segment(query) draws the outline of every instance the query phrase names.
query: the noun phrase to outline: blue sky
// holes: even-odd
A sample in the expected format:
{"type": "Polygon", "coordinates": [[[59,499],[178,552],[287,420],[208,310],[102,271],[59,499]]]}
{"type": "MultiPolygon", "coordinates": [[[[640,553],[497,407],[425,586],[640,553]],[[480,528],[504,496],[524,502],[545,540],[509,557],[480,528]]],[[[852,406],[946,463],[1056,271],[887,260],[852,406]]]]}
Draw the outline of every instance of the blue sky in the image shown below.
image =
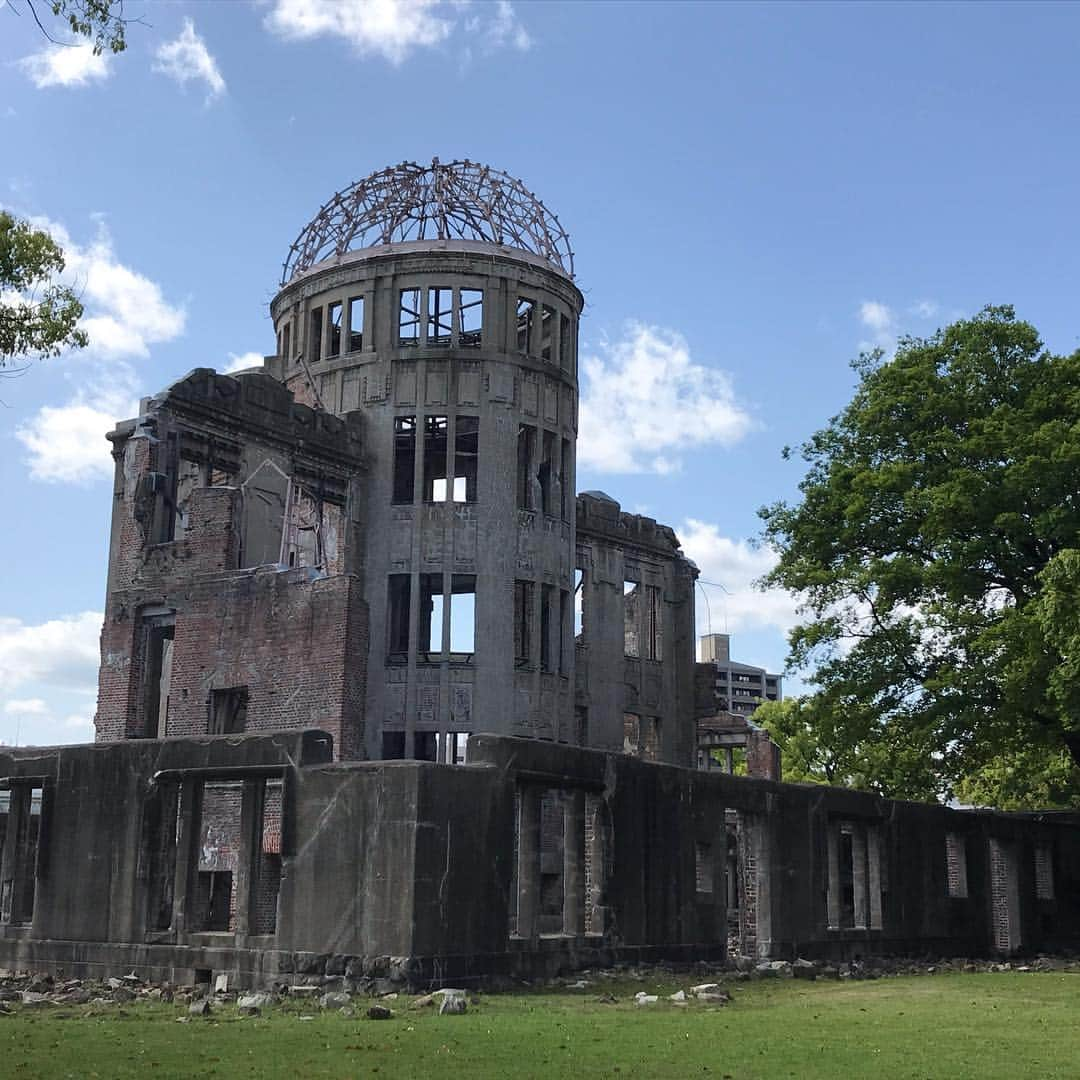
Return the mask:
{"type": "Polygon", "coordinates": [[[114,59],[48,46],[21,1],[0,8],[0,206],[47,222],[68,247],[70,272],[84,292],[92,347],[0,381],[0,483],[5,494],[0,564],[0,742],[78,741],[91,733],[111,491],[106,428],[193,366],[219,366],[274,347],[267,310],[290,242],[328,196],[354,180],[399,160],[477,159],[518,176],[556,212],[571,235],[585,298],[579,488],[602,488],[630,508],[675,526],[708,585],[711,629],[731,631],[738,659],[780,667],[795,605],[789,596],[755,594],[748,583],[771,564],[769,552],[751,548],[761,504],[793,495],[802,471],[779,452],[806,437],[847,401],[854,382],[848,361],[869,344],[890,349],[898,333],[922,334],[988,303],[1013,303],[1057,352],[1077,349],[1076,287],[1080,277],[1076,177],[1080,168],[1080,5],[466,3],[342,0],[128,4],[130,49],[114,59]]]}

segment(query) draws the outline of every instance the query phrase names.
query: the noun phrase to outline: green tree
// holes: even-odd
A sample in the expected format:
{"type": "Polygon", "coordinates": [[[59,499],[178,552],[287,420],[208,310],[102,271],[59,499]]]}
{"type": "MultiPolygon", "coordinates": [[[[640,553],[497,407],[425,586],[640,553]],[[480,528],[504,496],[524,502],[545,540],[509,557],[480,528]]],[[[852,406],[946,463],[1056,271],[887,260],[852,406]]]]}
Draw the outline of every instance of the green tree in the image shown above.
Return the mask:
{"type": "MultiPolygon", "coordinates": [[[[1022,753],[1029,762],[1050,761],[1064,750],[1080,762],[1080,451],[1080,353],[1060,357],[1045,350],[1034,327],[1016,319],[1011,307],[988,307],[974,318],[957,322],[927,339],[904,338],[891,361],[876,352],[857,361],[859,382],[852,402],[801,448],[808,467],[797,505],[780,502],[761,510],[766,538],[779,552],[779,562],[763,583],[800,593],[807,618],[791,635],[790,665],[813,668],[815,730],[830,724],[860,753],[881,752],[868,761],[879,787],[895,795],[925,795],[904,767],[889,774],[888,755],[923,752],[941,796],[986,781],[1022,753]]],[[[1044,797],[1037,785],[1029,785],[1031,801],[1044,797]]]]}
{"type": "Polygon", "coordinates": [[[130,20],[124,18],[124,0],[7,0],[8,7],[17,14],[25,7],[44,36],[55,44],[71,44],[55,37],[42,21],[42,13],[49,13],[64,24],[73,36],[86,38],[92,43],[94,53],[99,54],[106,50],[116,54],[126,49],[125,31],[130,20]]]}
{"type": "Polygon", "coordinates": [[[65,269],[64,253],[49,234],[4,211],[0,211],[0,369],[23,360],[55,356],[66,349],[86,347],[87,334],[76,326],[83,313],[83,307],[78,297],[69,287],[55,283],[55,278],[65,269]]]}

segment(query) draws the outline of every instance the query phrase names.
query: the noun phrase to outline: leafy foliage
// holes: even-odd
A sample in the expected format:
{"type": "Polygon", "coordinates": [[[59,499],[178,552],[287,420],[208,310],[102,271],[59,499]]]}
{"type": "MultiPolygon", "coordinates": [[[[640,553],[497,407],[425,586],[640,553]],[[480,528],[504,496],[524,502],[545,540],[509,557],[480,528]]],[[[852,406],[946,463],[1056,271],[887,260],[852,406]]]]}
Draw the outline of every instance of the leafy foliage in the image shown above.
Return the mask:
{"type": "Polygon", "coordinates": [[[87,334],[76,326],[83,313],[83,307],[78,297],[69,287],[50,283],[65,267],[63,252],[50,235],[4,211],[0,211],[0,368],[19,360],[54,356],[69,348],[83,348],[87,343],[87,334]]]}
{"type": "Polygon", "coordinates": [[[798,506],[781,502],[762,509],[766,537],[781,557],[764,582],[800,593],[809,619],[792,632],[789,662],[795,666],[818,665],[811,681],[818,689],[805,713],[807,724],[862,762],[873,782],[894,795],[924,796],[918,776],[894,767],[912,753],[923,753],[942,796],[1006,766],[1018,754],[1080,756],[1080,446],[1080,353],[1058,357],[1045,350],[1033,326],[1017,320],[1011,307],[988,307],[974,318],[957,322],[927,339],[904,339],[889,362],[879,352],[859,358],[859,384],[851,404],[801,448],[809,467],[798,506]]]}
{"type": "MultiPolygon", "coordinates": [[[[94,54],[100,54],[106,49],[115,54],[125,51],[127,19],[123,15],[124,6],[123,0],[45,0],[39,6],[48,8],[52,15],[65,23],[73,36],[87,38],[92,44],[94,54]]],[[[47,39],[57,44],[68,44],[56,39],[43,24],[38,10],[39,4],[33,0],[23,0],[38,27],[47,39]]],[[[9,5],[18,13],[19,8],[15,0],[8,0],[9,5]]]]}

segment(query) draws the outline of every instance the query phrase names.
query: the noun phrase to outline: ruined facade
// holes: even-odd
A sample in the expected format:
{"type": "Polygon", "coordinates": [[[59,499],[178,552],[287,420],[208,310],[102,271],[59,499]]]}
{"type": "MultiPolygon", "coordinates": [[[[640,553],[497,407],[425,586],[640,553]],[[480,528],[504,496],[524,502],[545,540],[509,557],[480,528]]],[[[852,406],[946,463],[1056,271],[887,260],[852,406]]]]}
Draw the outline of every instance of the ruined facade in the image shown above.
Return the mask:
{"type": "Polygon", "coordinates": [[[514,179],[467,162],[387,169],[334,196],[292,245],[271,311],[277,348],[261,368],[229,376],[196,367],[109,434],[117,462],[95,744],[0,751],[0,964],[195,979],[226,971],[243,983],[309,978],[391,978],[413,984],[546,972],[621,958],[723,959],[724,955],[845,957],[891,951],[985,952],[1068,947],[1080,934],[1080,821],[1071,816],[970,813],[779,781],[776,748],[741,719],[716,713],[711,666],[694,663],[694,568],[671,530],[597,492],[576,493],[578,291],[568,239],[555,218],[514,179]],[[749,777],[701,768],[701,752],[739,745],[747,754],[749,777]]]}

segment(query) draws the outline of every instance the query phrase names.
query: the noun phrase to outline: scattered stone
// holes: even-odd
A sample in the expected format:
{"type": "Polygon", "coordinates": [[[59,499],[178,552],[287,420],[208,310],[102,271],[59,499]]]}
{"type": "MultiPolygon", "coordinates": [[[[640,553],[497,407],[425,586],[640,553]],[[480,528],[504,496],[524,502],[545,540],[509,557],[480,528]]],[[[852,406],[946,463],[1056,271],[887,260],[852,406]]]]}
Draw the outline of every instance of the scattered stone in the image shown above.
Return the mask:
{"type": "Polygon", "coordinates": [[[818,973],[817,965],[810,961],[802,959],[796,959],[792,964],[792,973],[794,977],[811,981],[816,980],[818,973]]]}
{"type": "Polygon", "coordinates": [[[432,1006],[435,1002],[435,998],[433,994],[427,994],[415,999],[412,1003],[411,1007],[414,1009],[419,1009],[432,1006]]]}
{"type": "Polygon", "coordinates": [[[222,973],[217,975],[214,981],[214,994],[223,994],[228,992],[229,984],[229,977],[227,973],[222,973]]]}
{"type": "Polygon", "coordinates": [[[366,1014],[367,1018],[371,1020],[388,1020],[393,1018],[393,1011],[386,1007],[381,1005],[372,1005],[367,1009],[366,1014]]]}
{"type": "Polygon", "coordinates": [[[132,984],[140,984],[142,981],[134,971],[133,971],[123,977],[123,981],[132,984]]]}
{"type": "Polygon", "coordinates": [[[782,960],[776,960],[772,961],[765,961],[756,965],[755,971],[761,976],[766,977],[783,977],[785,978],[793,976],[793,968],[790,962],[782,960]]]}
{"type": "Polygon", "coordinates": [[[444,996],[439,1009],[439,1015],[451,1015],[464,1014],[467,1010],[467,1000],[462,992],[459,997],[457,994],[453,996],[449,995],[444,996]]]}
{"type": "Polygon", "coordinates": [[[296,1018],[300,1021],[304,1022],[313,1021],[314,1017],[311,1015],[301,1015],[296,1018]]]}
{"type": "Polygon", "coordinates": [[[698,1001],[702,1003],[721,1005],[725,1005],[731,1001],[731,995],[725,992],[704,992],[696,995],[698,1001]]]}
{"type": "Polygon", "coordinates": [[[259,1015],[262,1009],[271,1003],[272,999],[267,993],[255,993],[246,995],[240,997],[237,1003],[237,1008],[240,1013],[251,1015],[259,1015]]]}
{"type": "Polygon", "coordinates": [[[339,1008],[347,1006],[351,1004],[351,1000],[348,994],[338,991],[334,991],[323,994],[319,1000],[320,1006],[325,1009],[330,1008],[339,1008]]]}
{"type": "Polygon", "coordinates": [[[648,994],[643,991],[639,991],[635,996],[635,1002],[637,1006],[643,1006],[653,1004],[659,1001],[658,995],[653,994],[653,995],[648,994]]]}
{"type": "Polygon", "coordinates": [[[106,984],[110,990],[117,990],[123,987],[123,983],[121,979],[113,977],[107,978],[106,984]]]}
{"type": "Polygon", "coordinates": [[[191,1003],[188,1010],[190,1016],[197,1016],[204,1017],[210,1015],[212,1011],[211,1003],[209,998],[203,997],[191,1003]]]}
{"type": "Polygon", "coordinates": [[[22,1003],[24,1007],[43,1007],[51,1005],[52,1003],[48,996],[43,993],[31,991],[24,991],[21,996],[22,1003]]]}
{"type": "Polygon", "coordinates": [[[356,1015],[355,1009],[351,1006],[344,1006],[338,1010],[341,1016],[347,1019],[353,1019],[356,1015]]]}
{"type": "Polygon", "coordinates": [[[672,1002],[680,1003],[685,1003],[687,999],[684,991],[680,989],[680,990],[670,995],[669,998],[672,1002]]]}
{"type": "Polygon", "coordinates": [[[718,991],[720,988],[719,984],[714,982],[700,984],[692,987],[690,993],[695,996],[705,993],[718,991]]]}
{"type": "Polygon", "coordinates": [[[566,989],[571,990],[585,990],[591,985],[589,981],[582,979],[568,985],[567,985],[566,989]]]}
{"type": "Polygon", "coordinates": [[[295,985],[288,988],[288,992],[290,996],[301,997],[310,997],[318,994],[320,988],[316,986],[304,985],[295,985]]]}

